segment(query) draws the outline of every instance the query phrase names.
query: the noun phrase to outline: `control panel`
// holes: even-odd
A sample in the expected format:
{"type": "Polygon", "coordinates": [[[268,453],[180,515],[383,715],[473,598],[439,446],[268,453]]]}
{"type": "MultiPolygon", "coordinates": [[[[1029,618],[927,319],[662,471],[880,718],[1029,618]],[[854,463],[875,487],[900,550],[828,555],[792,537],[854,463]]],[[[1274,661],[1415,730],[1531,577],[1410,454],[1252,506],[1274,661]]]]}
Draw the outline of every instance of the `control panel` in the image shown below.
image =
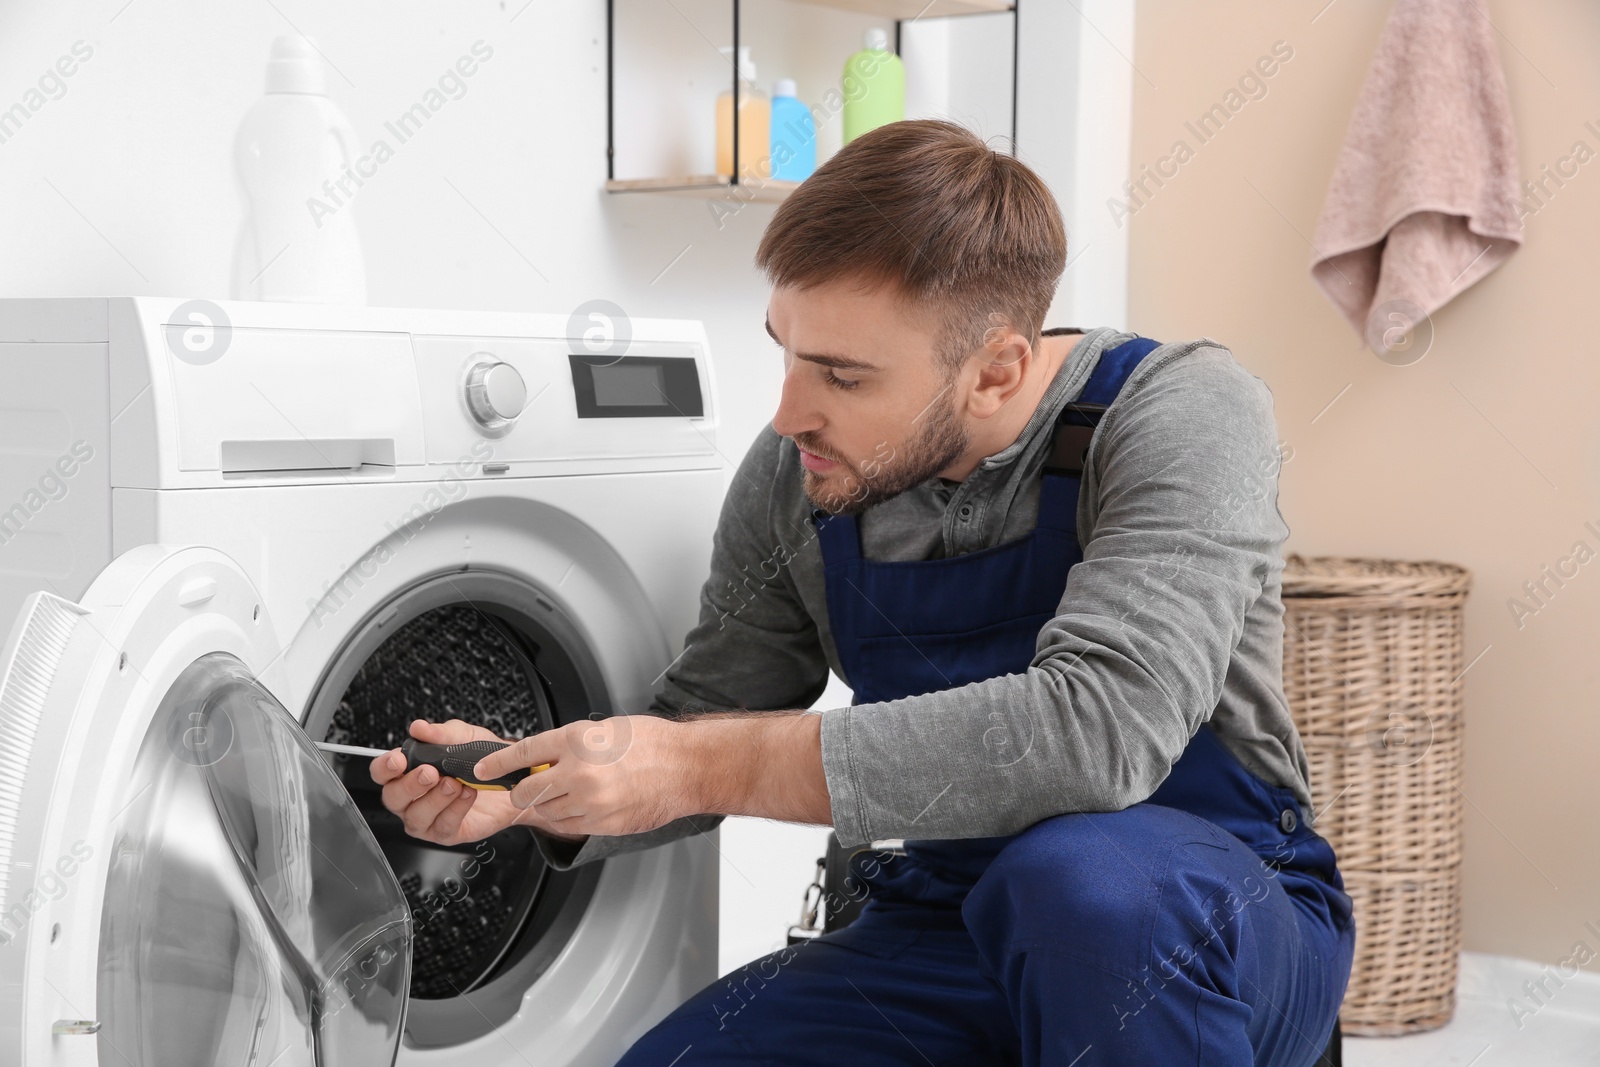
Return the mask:
{"type": "Polygon", "coordinates": [[[482,452],[487,438],[491,470],[512,474],[560,473],[567,465],[610,460],[606,467],[620,470],[697,468],[716,464],[706,357],[699,343],[632,339],[625,355],[587,353],[581,339],[415,334],[411,340],[424,412],[427,462],[450,464],[482,452]]]}

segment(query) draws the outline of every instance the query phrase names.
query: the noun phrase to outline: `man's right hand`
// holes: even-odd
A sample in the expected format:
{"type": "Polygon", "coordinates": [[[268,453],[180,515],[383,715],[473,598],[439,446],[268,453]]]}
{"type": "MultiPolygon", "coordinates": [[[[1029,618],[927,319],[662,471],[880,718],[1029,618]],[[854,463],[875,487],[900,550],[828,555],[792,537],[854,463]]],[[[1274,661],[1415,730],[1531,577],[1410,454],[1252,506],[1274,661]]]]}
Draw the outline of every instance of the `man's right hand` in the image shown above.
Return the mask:
{"type": "MultiPolygon", "coordinates": [[[[382,786],[382,799],[386,808],[401,818],[408,835],[442,845],[456,845],[480,840],[520,822],[563,840],[582,841],[582,837],[557,833],[535,823],[537,816],[512,805],[509,791],[472,789],[451,777],[442,777],[436,768],[425,766],[406,770],[406,758],[398,748],[373,759],[369,770],[374,781],[382,786]]],[[[504,741],[486,729],[455,719],[439,724],[416,719],[408,731],[416,740],[436,744],[455,744],[478,740],[504,741]]]]}

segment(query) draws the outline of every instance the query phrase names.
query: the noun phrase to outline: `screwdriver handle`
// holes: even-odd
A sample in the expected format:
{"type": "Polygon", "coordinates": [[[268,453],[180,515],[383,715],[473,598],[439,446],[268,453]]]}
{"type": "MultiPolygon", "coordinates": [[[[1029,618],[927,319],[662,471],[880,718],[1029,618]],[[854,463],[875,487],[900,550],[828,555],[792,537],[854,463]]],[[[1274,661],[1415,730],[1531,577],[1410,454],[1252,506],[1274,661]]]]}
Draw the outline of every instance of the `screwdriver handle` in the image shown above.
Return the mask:
{"type": "Polygon", "coordinates": [[[407,770],[423,766],[433,766],[441,775],[455,778],[466,786],[481,790],[510,790],[536,770],[545,770],[549,765],[543,764],[536,768],[517,768],[498,778],[487,780],[478,779],[473,773],[474,766],[485,756],[510,746],[503,742],[483,740],[448,745],[430,744],[407,738],[400,747],[407,761],[407,770]]]}

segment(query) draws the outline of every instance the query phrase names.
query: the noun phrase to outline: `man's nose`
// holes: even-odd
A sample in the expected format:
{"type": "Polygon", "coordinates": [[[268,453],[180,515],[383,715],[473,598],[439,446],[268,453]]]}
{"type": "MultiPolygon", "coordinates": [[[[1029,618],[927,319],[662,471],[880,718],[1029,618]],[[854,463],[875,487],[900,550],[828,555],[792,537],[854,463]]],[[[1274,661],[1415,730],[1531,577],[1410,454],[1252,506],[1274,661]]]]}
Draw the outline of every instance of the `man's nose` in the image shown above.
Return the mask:
{"type": "Polygon", "coordinates": [[[803,375],[797,372],[796,361],[791,361],[785,373],[778,408],[772,421],[772,428],[781,436],[793,438],[796,434],[820,430],[824,424],[821,414],[812,402],[812,394],[802,379],[803,375]]]}

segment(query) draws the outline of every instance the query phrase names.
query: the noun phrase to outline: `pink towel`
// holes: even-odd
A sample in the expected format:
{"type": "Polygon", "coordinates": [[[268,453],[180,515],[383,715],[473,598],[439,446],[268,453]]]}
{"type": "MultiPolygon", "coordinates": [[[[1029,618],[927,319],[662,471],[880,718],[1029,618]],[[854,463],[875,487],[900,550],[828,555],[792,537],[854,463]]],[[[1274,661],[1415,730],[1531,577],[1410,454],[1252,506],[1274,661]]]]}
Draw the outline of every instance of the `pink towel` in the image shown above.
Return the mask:
{"type": "Polygon", "coordinates": [[[1503,263],[1522,242],[1515,133],[1493,28],[1485,10],[1476,0],[1395,0],[1354,111],[1316,231],[1311,272],[1314,280],[1375,352],[1383,355],[1401,334],[1503,263]]]}

